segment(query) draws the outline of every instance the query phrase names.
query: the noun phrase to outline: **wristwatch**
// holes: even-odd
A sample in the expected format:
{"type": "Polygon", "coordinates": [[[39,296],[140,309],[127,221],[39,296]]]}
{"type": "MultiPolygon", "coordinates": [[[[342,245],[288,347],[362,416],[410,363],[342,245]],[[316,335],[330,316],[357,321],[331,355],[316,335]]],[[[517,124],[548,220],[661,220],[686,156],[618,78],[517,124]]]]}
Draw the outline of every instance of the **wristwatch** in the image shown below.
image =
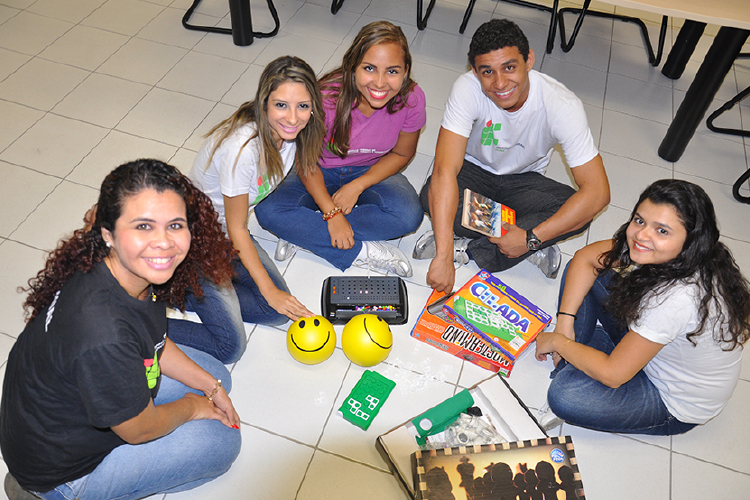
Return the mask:
{"type": "Polygon", "coordinates": [[[540,248],[542,243],[540,239],[534,234],[532,229],[527,229],[526,234],[526,242],[528,250],[532,251],[536,251],[540,248]]]}

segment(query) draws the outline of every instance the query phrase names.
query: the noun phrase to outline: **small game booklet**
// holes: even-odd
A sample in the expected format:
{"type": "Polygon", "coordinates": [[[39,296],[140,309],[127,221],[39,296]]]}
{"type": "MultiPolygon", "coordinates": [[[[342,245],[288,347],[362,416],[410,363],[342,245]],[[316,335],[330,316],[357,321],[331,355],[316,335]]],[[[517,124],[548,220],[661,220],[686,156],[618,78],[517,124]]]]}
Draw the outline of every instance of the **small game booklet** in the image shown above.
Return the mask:
{"type": "Polygon", "coordinates": [[[482,195],[475,193],[469,189],[465,189],[464,193],[462,215],[462,226],[473,231],[477,232],[489,237],[498,237],[507,233],[507,230],[502,229],[502,222],[506,222],[511,225],[515,225],[516,221],[515,211],[482,195]]]}
{"type": "Polygon", "coordinates": [[[585,500],[584,491],[572,442],[570,436],[565,436],[508,443],[418,451],[411,456],[417,500],[442,500],[462,497],[464,493],[466,498],[530,499],[542,498],[546,499],[585,500]]]}

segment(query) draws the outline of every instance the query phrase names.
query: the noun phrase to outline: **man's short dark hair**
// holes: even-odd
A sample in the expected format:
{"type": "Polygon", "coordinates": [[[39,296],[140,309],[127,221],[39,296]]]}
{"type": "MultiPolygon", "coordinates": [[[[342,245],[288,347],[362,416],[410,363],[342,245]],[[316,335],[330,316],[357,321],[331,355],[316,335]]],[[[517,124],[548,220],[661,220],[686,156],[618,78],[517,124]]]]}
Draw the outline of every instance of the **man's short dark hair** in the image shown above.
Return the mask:
{"type": "Polygon", "coordinates": [[[529,45],[528,40],[520,28],[512,21],[505,19],[492,19],[479,27],[474,34],[471,41],[468,55],[471,66],[475,67],[475,58],[480,55],[486,54],[492,51],[506,47],[517,47],[524,60],[527,61],[529,53],[529,45]]]}

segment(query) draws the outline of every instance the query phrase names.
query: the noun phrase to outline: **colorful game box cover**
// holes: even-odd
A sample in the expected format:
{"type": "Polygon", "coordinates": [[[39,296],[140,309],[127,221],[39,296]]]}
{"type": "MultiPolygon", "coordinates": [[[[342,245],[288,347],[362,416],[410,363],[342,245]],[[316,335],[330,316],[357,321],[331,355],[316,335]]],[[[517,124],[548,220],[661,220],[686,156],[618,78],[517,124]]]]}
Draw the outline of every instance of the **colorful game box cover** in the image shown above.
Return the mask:
{"type": "Polygon", "coordinates": [[[502,222],[506,222],[511,225],[515,225],[516,221],[515,210],[496,202],[485,196],[475,193],[468,189],[464,189],[464,195],[462,213],[462,225],[468,229],[475,231],[489,237],[497,237],[506,234],[508,231],[502,228],[502,222]]]}
{"type": "Polygon", "coordinates": [[[443,303],[451,296],[444,293],[433,290],[411,333],[412,337],[458,357],[464,359],[492,372],[498,372],[505,377],[509,376],[513,366],[499,351],[492,349],[491,345],[478,335],[465,329],[458,324],[453,322],[443,311],[443,303]]]}
{"type": "Polygon", "coordinates": [[[462,497],[461,493],[465,493],[465,498],[485,498],[514,499],[518,498],[573,499],[585,500],[585,495],[571,436],[563,436],[491,445],[485,445],[418,451],[412,455],[412,464],[416,498],[423,500],[439,500],[462,497]]]}
{"type": "Polygon", "coordinates": [[[478,334],[490,344],[494,350],[499,350],[510,362],[515,362],[517,357],[551,321],[551,316],[532,303],[486,270],[481,270],[443,304],[443,308],[450,318],[468,330],[478,334]]]}

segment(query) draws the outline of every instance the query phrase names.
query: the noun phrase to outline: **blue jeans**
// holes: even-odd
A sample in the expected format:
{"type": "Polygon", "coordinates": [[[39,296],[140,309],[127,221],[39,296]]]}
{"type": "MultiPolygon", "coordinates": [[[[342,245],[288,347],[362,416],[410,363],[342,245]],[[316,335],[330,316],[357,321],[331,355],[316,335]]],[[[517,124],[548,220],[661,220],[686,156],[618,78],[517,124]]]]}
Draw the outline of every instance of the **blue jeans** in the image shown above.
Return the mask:
{"type": "MultiPolygon", "coordinates": [[[[202,323],[170,318],[168,322],[168,335],[175,343],[204,351],[226,364],[232,363],[240,359],[246,348],[247,336],[243,322],[256,324],[281,325],[288,321],[287,317],[274,310],[266,301],[252,278],[239,259],[235,258],[232,262],[235,274],[232,280],[233,288],[220,287],[205,279],[200,282],[205,296],[199,299],[191,293],[186,296],[185,310],[197,313],[202,323]]],[[[272,260],[252,235],[251,237],[263,265],[273,282],[280,290],[289,291],[288,287],[272,260]]]]}
{"type": "MultiPolygon", "coordinates": [[[[292,172],[277,188],[273,193],[254,209],[260,225],[280,238],[320,256],[339,269],[344,270],[350,267],[361,250],[363,241],[377,241],[397,238],[414,231],[419,227],[424,215],[414,188],[402,174],[398,173],[363,191],[352,211],[346,217],[354,232],[355,245],[351,249],[343,250],[332,247],[327,222],[323,221],[317,205],[296,174],[292,172]]],[[[332,195],[340,188],[364,174],[370,166],[321,169],[328,192],[332,195]]]]}
{"type": "MultiPolygon", "coordinates": [[[[191,489],[210,481],[225,473],[239,454],[241,442],[241,433],[215,420],[195,420],[182,425],[168,435],[147,443],[135,445],[124,444],[116,448],[89,474],[47,492],[36,494],[46,500],[126,500],[143,498],[158,493],[171,493],[191,489]]],[[[231,390],[230,374],[221,362],[205,353],[189,348],[183,348],[184,352],[204,369],[221,381],[227,391],[231,390]]],[[[156,406],[177,400],[188,392],[201,393],[163,375],[159,391],[154,402],[156,406]]]]}
{"type": "MultiPolygon", "coordinates": [[[[575,368],[572,364],[561,361],[555,371],[547,395],[549,406],[555,414],[571,424],[607,432],[661,435],[670,435],[684,433],[697,425],[684,423],[672,416],[664,404],[657,389],[641,369],[632,379],[615,389],[606,386],[575,368]]],[[[605,353],[610,354],[628,331],[627,327],[617,324],[604,309],[603,305],[609,297],[609,285],[612,275],[612,270],[597,279],[578,310],[574,326],[576,341],[605,353]]],[[[564,288],[567,271],[567,267],[561,281],[560,298],[564,288]]]]}
{"type": "MultiPolygon", "coordinates": [[[[459,204],[454,223],[454,235],[472,240],[468,245],[468,253],[478,266],[492,272],[504,271],[514,266],[527,258],[530,252],[515,258],[510,258],[500,253],[499,248],[484,236],[461,225],[464,188],[469,189],[515,210],[517,226],[524,229],[532,229],[556,213],[560,208],[575,192],[573,188],[534,172],[506,175],[497,175],[486,171],[465,159],[463,165],[457,177],[459,194],[459,204]]],[[[542,248],[550,246],[558,242],[586,231],[589,222],[581,228],[544,242],[542,248]]],[[[429,213],[429,203],[428,194],[431,176],[421,190],[420,198],[424,211],[429,213]]]]}

